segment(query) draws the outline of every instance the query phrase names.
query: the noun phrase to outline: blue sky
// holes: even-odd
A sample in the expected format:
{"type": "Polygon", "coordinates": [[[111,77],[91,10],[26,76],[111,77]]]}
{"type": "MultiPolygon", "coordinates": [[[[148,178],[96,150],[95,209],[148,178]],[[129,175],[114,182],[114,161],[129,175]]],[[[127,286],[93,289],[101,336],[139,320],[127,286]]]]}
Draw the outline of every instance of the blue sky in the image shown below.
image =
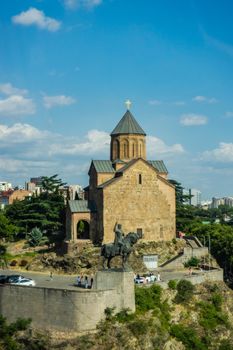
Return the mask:
{"type": "Polygon", "coordinates": [[[233,5],[232,0],[176,0],[10,0],[1,0],[0,5],[0,178],[21,185],[32,176],[59,174],[68,183],[86,185],[88,181],[87,172],[91,159],[109,159],[109,134],[125,112],[124,101],[129,98],[132,102],[131,111],[148,136],[147,145],[149,159],[164,159],[171,176],[187,187],[199,189],[204,200],[213,196],[233,195],[233,97],[233,23],[232,19],[233,5]]]}

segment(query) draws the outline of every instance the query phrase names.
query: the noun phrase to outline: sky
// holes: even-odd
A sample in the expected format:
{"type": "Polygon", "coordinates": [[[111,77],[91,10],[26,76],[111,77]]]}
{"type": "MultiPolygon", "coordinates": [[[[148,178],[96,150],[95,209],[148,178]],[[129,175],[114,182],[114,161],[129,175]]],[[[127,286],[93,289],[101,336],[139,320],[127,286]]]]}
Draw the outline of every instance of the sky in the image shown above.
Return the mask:
{"type": "Polygon", "coordinates": [[[230,0],[33,0],[0,0],[0,181],[8,181],[20,186],[31,177],[56,174],[69,184],[88,185],[87,173],[92,159],[109,159],[109,135],[126,111],[125,100],[132,100],[131,112],[147,134],[147,159],[163,159],[169,171],[169,177],[178,181],[186,188],[194,188],[202,191],[202,199],[233,195],[233,23],[232,18],[233,4],[230,0]]]}

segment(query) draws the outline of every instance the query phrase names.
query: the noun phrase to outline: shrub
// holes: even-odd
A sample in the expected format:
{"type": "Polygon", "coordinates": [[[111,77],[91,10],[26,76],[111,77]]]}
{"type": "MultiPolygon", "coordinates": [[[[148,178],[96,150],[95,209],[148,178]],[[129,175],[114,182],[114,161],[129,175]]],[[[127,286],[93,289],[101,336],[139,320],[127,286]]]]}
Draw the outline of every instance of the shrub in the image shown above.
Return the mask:
{"type": "Polygon", "coordinates": [[[198,304],[201,310],[200,311],[200,317],[199,322],[202,327],[206,330],[213,330],[219,325],[223,325],[228,326],[228,320],[227,315],[224,314],[216,308],[214,304],[206,302],[201,302],[198,304]]]}
{"type": "Polygon", "coordinates": [[[16,266],[18,262],[16,261],[18,260],[13,260],[10,262],[10,266],[16,266]]]}
{"type": "Polygon", "coordinates": [[[115,307],[114,309],[114,307],[110,308],[112,307],[107,307],[104,311],[106,319],[107,320],[109,321],[112,320],[114,312],[115,307]]]}
{"type": "Polygon", "coordinates": [[[28,261],[23,259],[24,260],[21,260],[19,265],[22,267],[24,267],[28,265],[28,261]]]}
{"type": "Polygon", "coordinates": [[[192,298],[195,287],[194,286],[190,281],[186,280],[180,280],[177,285],[177,293],[174,301],[177,303],[183,303],[187,302],[192,298]]]}
{"type": "Polygon", "coordinates": [[[115,317],[118,322],[123,323],[128,322],[134,319],[135,316],[134,315],[128,308],[125,308],[121,310],[121,311],[117,313],[115,317]]]}
{"type": "Polygon", "coordinates": [[[133,334],[133,335],[137,337],[143,335],[145,335],[148,331],[151,325],[151,321],[138,319],[139,320],[135,320],[135,321],[128,324],[128,327],[133,334]]]}
{"type": "Polygon", "coordinates": [[[206,346],[198,336],[196,332],[193,328],[183,326],[183,325],[176,324],[171,326],[170,330],[170,334],[185,345],[186,349],[199,350],[206,350],[206,346]]]}
{"type": "Polygon", "coordinates": [[[216,310],[221,311],[221,307],[222,305],[223,299],[221,295],[217,293],[214,293],[212,296],[211,300],[216,309],[216,310]]]}
{"type": "Polygon", "coordinates": [[[177,281],[175,280],[170,280],[168,283],[168,287],[173,290],[175,290],[177,286],[177,281]]]}
{"type": "Polygon", "coordinates": [[[200,259],[197,258],[197,257],[193,257],[191,258],[186,262],[184,264],[185,267],[197,267],[200,263],[200,259]]]}
{"type": "Polygon", "coordinates": [[[219,348],[219,350],[233,350],[233,345],[231,341],[227,339],[225,339],[221,341],[219,348]]]}
{"type": "Polygon", "coordinates": [[[136,287],[135,296],[136,310],[141,313],[143,313],[149,310],[153,310],[156,307],[160,307],[161,305],[161,301],[160,301],[162,290],[160,286],[156,285],[152,285],[150,288],[146,288],[136,287]]]}

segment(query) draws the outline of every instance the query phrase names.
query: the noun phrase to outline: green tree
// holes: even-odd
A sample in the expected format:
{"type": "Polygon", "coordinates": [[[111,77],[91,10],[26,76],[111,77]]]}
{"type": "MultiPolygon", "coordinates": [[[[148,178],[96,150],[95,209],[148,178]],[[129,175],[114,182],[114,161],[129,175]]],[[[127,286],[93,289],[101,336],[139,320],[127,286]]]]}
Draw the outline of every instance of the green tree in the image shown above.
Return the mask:
{"type": "Polygon", "coordinates": [[[14,238],[18,233],[20,230],[16,225],[12,224],[8,218],[1,212],[0,213],[0,238],[4,238],[8,240],[10,240],[14,238]]]}
{"type": "Polygon", "coordinates": [[[48,238],[44,236],[40,229],[36,227],[32,229],[32,231],[28,234],[27,235],[27,240],[29,244],[29,245],[33,246],[33,247],[42,245],[48,243],[48,238]]]}
{"type": "Polygon", "coordinates": [[[59,187],[63,186],[67,183],[63,183],[62,180],[57,178],[58,174],[56,174],[54,175],[49,177],[45,176],[42,176],[42,183],[41,181],[42,188],[45,192],[50,193],[58,192],[59,187]]]}

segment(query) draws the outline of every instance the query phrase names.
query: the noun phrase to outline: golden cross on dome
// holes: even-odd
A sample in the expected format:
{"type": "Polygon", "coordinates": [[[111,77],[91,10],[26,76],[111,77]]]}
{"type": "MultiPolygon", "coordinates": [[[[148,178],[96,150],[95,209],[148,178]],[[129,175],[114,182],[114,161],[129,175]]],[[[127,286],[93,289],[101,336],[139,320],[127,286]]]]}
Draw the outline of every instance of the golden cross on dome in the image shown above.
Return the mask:
{"type": "Polygon", "coordinates": [[[125,101],[125,103],[127,110],[130,110],[131,104],[132,104],[130,100],[129,99],[125,101]]]}

